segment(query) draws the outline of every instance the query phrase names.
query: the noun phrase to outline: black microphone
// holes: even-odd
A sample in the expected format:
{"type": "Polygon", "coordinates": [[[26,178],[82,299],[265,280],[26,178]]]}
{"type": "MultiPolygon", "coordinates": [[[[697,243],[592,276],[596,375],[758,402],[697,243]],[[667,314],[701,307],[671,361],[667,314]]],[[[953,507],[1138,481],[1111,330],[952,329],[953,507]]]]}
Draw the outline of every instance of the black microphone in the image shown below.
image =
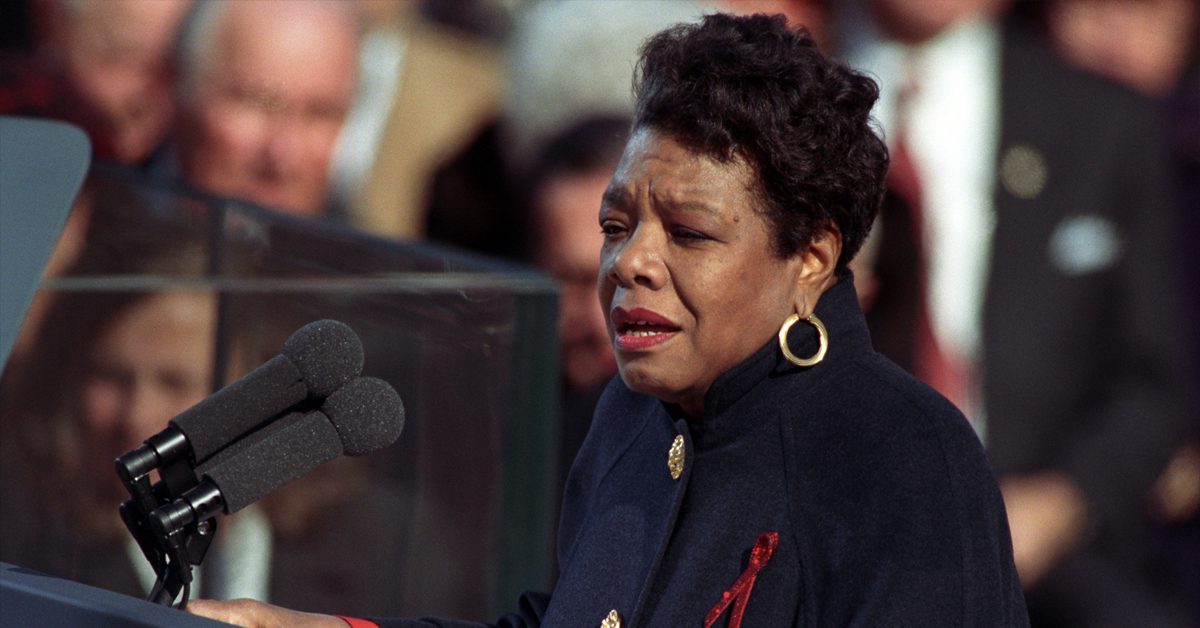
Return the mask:
{"type": "Polygon", "coordinates": [[[320,401],[362,372],[363,350],[361,342],[352,329],[343,323],[327,319],[309,323],[292,334],[284,344],[281,353],[244,376],[171,419],[167,428],[147,439],[143,445],[117,458],[118,472],[126,484],[151,470],[186,459],[192,466],[203,461],[233,441],[303,401],[320,401]]]}
{"type": "Polygon", "coordinates": [[[302,476],[321,464],[343,454],[358,456],[395,442],[403,427],[404,409],[400,397],[390,385],[375,377],[361,377],[350,382],[328,397],[320,409],[306,413],[293,412],[272,422],[221,452],[197,468],[196,473],[201,480],[199,484],[183,493],[177,501],[154,510],[150,517],[151,525],[160,535],[212,517],[221,512],[231,515],[287,483],[302,476]]]}

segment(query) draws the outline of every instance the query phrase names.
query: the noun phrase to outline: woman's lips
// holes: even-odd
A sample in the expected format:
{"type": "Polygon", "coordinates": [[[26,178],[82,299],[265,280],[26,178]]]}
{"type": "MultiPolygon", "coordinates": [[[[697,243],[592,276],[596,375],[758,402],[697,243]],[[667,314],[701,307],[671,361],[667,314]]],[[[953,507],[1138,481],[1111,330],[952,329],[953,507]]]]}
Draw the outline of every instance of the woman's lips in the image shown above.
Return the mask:
{"type": "Polygon", "coordinates": [[[674,337],[681,328],[667,317],[641,307],[628,311],[620,307],[612,309],[611,318],[615,332],[614,347],[620,351],[633,351],[647,349],[661,344],[674,337]]]}

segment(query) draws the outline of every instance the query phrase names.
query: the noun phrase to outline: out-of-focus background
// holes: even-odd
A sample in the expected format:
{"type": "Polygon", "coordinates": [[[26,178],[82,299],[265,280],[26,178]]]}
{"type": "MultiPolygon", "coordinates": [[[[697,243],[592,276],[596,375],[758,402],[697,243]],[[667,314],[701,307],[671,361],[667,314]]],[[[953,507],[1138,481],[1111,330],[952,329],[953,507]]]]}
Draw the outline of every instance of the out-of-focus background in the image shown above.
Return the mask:
{"type": "Polygon", "coordinates": [[[359,615],[437,615],[485,619],[512,605],[519,591],[553,586],[556,500],[602,387],[617,372],[595,292],[601,234],[595,216],[632,118],[631,83],[639,44],[653,32],[711,11],[784,13],[832,54],[878,79],[882,92],[874,115],[894,157],[890,193],[854,276],[879,349],[959,403],[984,439],[1006,499],[1017,562],[1035,626],[1189,626],[1200,617],[1200,420],[1196,407],[1200,296],[1200,4],[1187,0],[8,0],[0,4],[0,115],[65,120],[86,131],[94,161],[0,379],[0,560],[144,598],[148,568],[116,516],[122,491],[110,463],[181,411],[275,354],[290,331],[318,317],[344,320],[366,345],[366,372],[391,382],[403,397],[409,419],[397,445],[362,458],[337,460],[229,519],[199,577],[200,597],[255,597],[299,609],[359,615]]]}

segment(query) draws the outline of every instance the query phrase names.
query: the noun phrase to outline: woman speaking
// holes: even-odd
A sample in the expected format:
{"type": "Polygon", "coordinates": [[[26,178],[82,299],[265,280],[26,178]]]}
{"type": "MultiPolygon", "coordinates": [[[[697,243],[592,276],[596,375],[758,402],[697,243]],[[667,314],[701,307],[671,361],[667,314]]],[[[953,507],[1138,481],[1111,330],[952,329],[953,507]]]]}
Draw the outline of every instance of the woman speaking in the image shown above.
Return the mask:
{"type": "MultiPolygon", "coordinates": [[[[1013,564],[1003,504],[976,436],[953,405],[873,351],[847,265],[865,239],[881,199],[888,153],[868,121],[878,88],[871,80],[823,57],[806,33],[788,29],[783,17],[715,15],[659,33],[645,45],[636,82],[636,115],[630,141],[598,211],[605,240],[598,289],[621,372],[604,393],[567,483],[558,535],[559,578],[552,593],[523,595],[518,611],[499,620],[499,626],[1015,626],[1029,623],[1013,564]]],[[[193,612],[248,625],[347,625],[341,617],[301,615],[258,602],[194,602],[193,612]]],[[[454,620],[379,620],[380,626],[467,626],[454,620]]]]}

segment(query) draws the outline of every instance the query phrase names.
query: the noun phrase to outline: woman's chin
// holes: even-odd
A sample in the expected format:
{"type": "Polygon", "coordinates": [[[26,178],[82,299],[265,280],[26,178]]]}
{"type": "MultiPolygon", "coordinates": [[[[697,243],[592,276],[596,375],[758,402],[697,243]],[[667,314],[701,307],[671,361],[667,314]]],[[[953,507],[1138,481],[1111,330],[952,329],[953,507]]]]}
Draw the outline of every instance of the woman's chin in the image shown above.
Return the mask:
{"type": "Polygon", "coordinates": [[[680,391],[682,387],[675,383],[660,370],[656,369],[645,360],[625,361],[619,361],[619,373],[626,386],[636,392],[650,395],[669,403],[676,403],[681,396],[680,391]]]}

